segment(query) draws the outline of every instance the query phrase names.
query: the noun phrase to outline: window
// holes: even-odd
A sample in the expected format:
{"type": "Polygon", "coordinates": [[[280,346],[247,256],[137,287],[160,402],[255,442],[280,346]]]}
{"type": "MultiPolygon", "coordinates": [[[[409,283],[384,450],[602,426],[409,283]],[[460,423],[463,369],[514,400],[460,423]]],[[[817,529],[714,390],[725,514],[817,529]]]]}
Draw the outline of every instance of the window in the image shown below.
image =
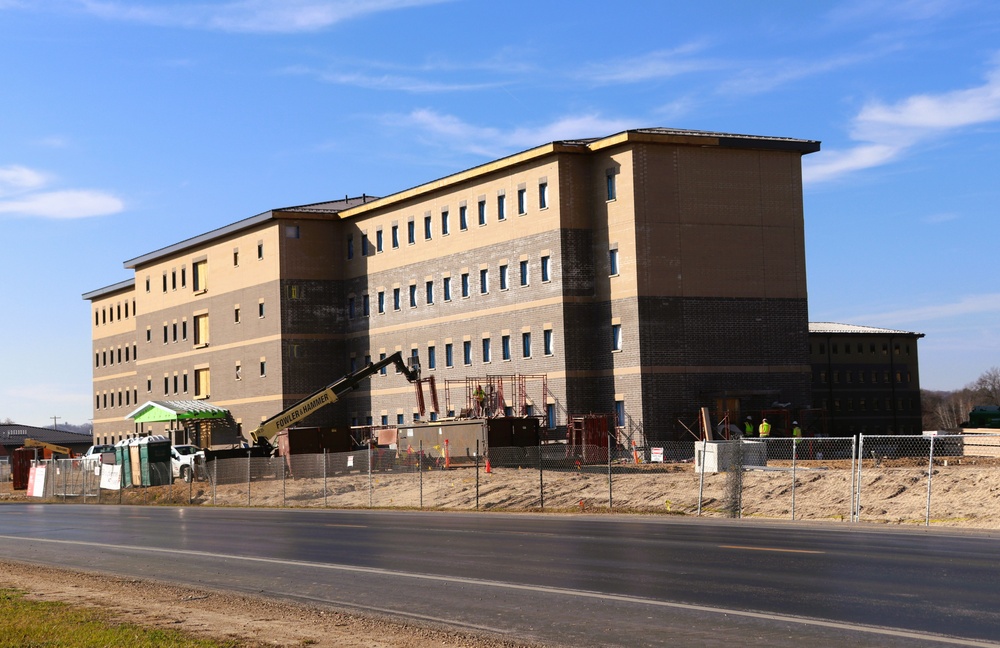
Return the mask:
{"type": "Polygon", "coordinates": [[[258,317],[262,319],[265,317],[265,305],[263,301],[261,300],[258,305],[258,317]]]}
{"type": "Polygon", "coordinates": [[[453,347],[452,343],[446,343],[445,348],[445,357],[446,367],[453,367],[453,347]]]}
{"type": "Polygon", "coordinates": [[[385,311],[385,295],[384,291],[379,290],[377,294],[377,312],[382,315],[385,311]]]}
{"type": "Polygon", "coordinates": [[[451,277],[443,277],[443,299],[447,302],[451,300],[451,277]]]}
{"type": "Polygon", "coordinates": [[[194,372],[195,390],[195,399],[204,399],[209,397],[210,393],[210,370],[206,368],[197,369],[197,367],[194,372]]]}
{"type": "Polygon", "coordinates": [[[441,221],[442,235],[445,236],[449,235],[450,231],[449,217],[449,213],[446,209],[441,212],[441,221]]]}
{"type": "Polygon", "coordinates": [[[625,427],[625,406],[623,400],[616,400],[615,405],[616,425],[619,427],[625,427]]]}
{"type": "Polygon", "coordinates": [[[407,236],[408,244],[412,245],[415,244],[415,222],[411,219],[407,224],[407,236]]]}
{"type": "Polygon", "coordinates": [[[617,276],[619,274],[618,253],[617,248],[613,248],[609,250],[609,275],[613,276],[617,276]]]}
{"type": "Polygon", "coordinates": [[[167,275],[164,271],[164,273],[162,276],[162,290],[165,294],[168,290],[168,284],[167,275]]]}
{"type": "Polygon", "coordinates": [[[510,335],[502,335],[501,340],[502,360],[507,361],[511,360],[511,356],[510,335]]]}
{"type": "Polygon", "coordinates": [[[150,279],[148,275],[145,279],[145,289],[148,294],[150,291],[150,279]]]}
{"type": "MultiPolygon", "coordinates": [[[[465,231],[468,229],[467,208],[464,204],[459,207],[459,222],[460,230],[465,231]]],[[[148,293],[148,286],[147,291],[148,293]]]]}
{"type": "Polygon", "coordinates": [[[398,225],[392,225],[391,230],[391,243],[393,249],[398,249],[399,245],[398,225]]]}
{"type": "Polygon", "coordinates": [[[399,311],[401,307],[400,288],[397,287],[393,289],[393,306],[395,311],[399,311]]]}
{"type": "Polygon", "coordinates": [[[539,182],[539,209],[546,209],[548,206],[548,182],[539,182]]]}
{"type": "Polygon", "coordinates": [[[235,380],[239,381],[242,379],[241,368],[241,364],[240,362],[236,362],[235,367],[235,380]]]}
{"type": "Polygon", "coordinates": [[[517,202],[518,214],[522,215],[526,214],[527,210],[526,199],[526,189],[522,188],[517,190],[517,202]]]}
{"type": "Polygon", "coordinates": [[[355,316],[355,296],[348,296],[348,318],[352,320],[355,316]]]}
{"type": "Polygon", "coordinates": [[[233,266],[238,268],[239,264],[239,249],[237,248],[233,250],[233,266]]]}
{"type": "Polygon", "coordinates": [[[354,255],[354,246],[353,235],[349,235],[347,239],[347,259],[353,259],[354,255]]]}
{"type": "Polygon", "coordinates": [[[520,286],[529,286],[529,268],[527,260],[523,260],[519,262],[520,280],[520,286]]]}
{"type": "Polygon", "coordinates": [[[370,314],[370,297],[367,293],[362,296],[362,313],[363,317],[368,317],[370,314]]]}
{"type": "Polygon", "coordinates": [[[188,340],[187,329],[187,319],[181,321],[181,340],[188,340]]]}
{"type": "Polygon", "coordinates": [[[542,282],[550,282],[550,256],[541,256],[541,278],[542,282]]]}
{"type": "Polygon", "coordinates": [[[508,283],[508,266],[505,264],[499,267],[499,272],[500,290],[506,290],[509,288],[508,283]]]}
{"type": "Polygon", "coordinates": [[[411,284],[409,287],[409,306],[414,309],[417,305],[417,288],[415,284],[411,284]]]}
{"type": "Polygon", "coordinates": [[[168,325],[165,323],[163,326],[163,344],[167,344],[168,342],[168,325]]]}
{"type": "MultiPolygon", "coordinates": [[[[164,381],[163,385],[164,395],[169,394],[169,378],[168,376],[164,376],[164,381]]],[[[112,407],[113,405],[113,395],[112,397],[112,407]]]]}
{"type": "Polygon", "coordinates": [[[465,298],[469,297],[469,289],[470,291],[469,282],[469,273],[461,273],[461,297],[465,298]]]}
{"type": "Polygon", "coordinates": [[[207,290],[207,259],[193,263],[193,290],[196,292],[202,292],[207,290]]]}
{"type": "Polygon", "coordinates": [[[617,193],[616,180],[617,170],[608,170],[606,177],[606,190],[607,200],[610,201],[616,200],[617,193]]]}
{"type": "Polygon", "coordinates": [[[259,373],[260,377],[266,377],[266,359],[262,358],[259,363],[259,373]]]}
{"type": "Polygon", "coordinates": [[[194,343],[196,346],[207,345],[209,341],[209,323],[208,314],[194,315],[194,343]]]}
{"type": "Polygon", "coordinates": [[[286,225],[285,232],[286,238],[296,239],[300,239],[300,229],[298,225],[286,225]]]}
{"type": "Polygon", "coordinates": [[[175,344],[176,343],[178,339],[178,327],[176,322],[172,322],[172,340],[175,344]]]}
{"type": "Polygon", "coordinates": [[[383,426],[388,426],[388,415],[383,414],[380,418],[380,424],[383,426]]]}
{"type": "Polygon", "coordinates": [[[362,232],[361,237],[361,256],[370,256],[370,248],[368,236],[366,232],[362,232]]]}
{"type": "Polygon", "coordinates": [[[486,215],[486,201],[481,199],[478,203],[478,221],[480,226],[483,226],[487,224],[486,215]]]}
{"type": "Polygon", "coordinates": [[[434,286],[433,281],[426,281],[426,302],[429,306],[434,303],[434,286]]]}
{"type": "Polygon", "coordinates": [[[480,269],[480,294],[486,294],[489,292],[488,279],[488,269],[480,269]]]}
{"type": "Polygon", "coordinates": [[[258,260],[262,260],[264,257],[264,246],[262,242],[258,242],[257,247],[257,256],[258,260]]]}
{"type": "Polygon", "coordinates": [[[487,363],[491,362],[491,338],[482,338],[482,354],[483,362],[487,363]]]}
{"type": "Polygon", "coordinates": [[[427,351],[428,361],[428,369],[436,369],[436,347],[430,344],[427,351]]]}
{"type": "Polygon", "coordinates": [[[397,425],[404,425],[405,423],[404,414],[400,413],[398,414],[397,415],[397,425]]]}
{"type": "Polygon", "coordinates": [[[176,270],[172,270],[171,273],[171,289],[176,291],[177,287],[177,275],[176,270]]]}
{"type": "Polygon", "coordinates": [[[468,366],[472,364],[471,351],[471,341],[463,341],[463,361],[464,365],[468,366]]]}
{"type": "Polygon", "coordinates": [[[425,240],[432,240],[432,217],[429,215],[425,215],[424,220],[424,234],[425,240]]]}
{"type": "Polygon", "coordinates": [[[531,357],[531,332],[522,332],[522,357],[527,358],[531,357]]]}
{"type": "Polygon", "coordinates": [[[151,342],[151,330],[148,326],[146,332],[146,341],[147,343],[151,342]]]}
{"type": "Polygon", "coordinates": [[[506,206],[504,193],[497,196],[497,217],[499,221],[503,221],[506,217],[505,206],[506,206]]]}
{"type": "Polygon", "coordinates": [[[623,347],[621,324],[612,324],[612,351],[621,351],[623,347]]]}
{"type": "Polygon", "coordinates": [[[379,228],[376,232],[376,253],[381,253],[383,250],[383,231],[379,228]]]}
{"type": "MultiPolygon", "coordinates": [[[[387,375],[387,369],[384,365],[380,370],[380,374],[384,376],[387,375]]],[[[386,357],[386,353],[380,353],[379,358],[380,360],[384,360],[386,357]]]]}
{"type": "Polygon", "coordinates": [[[241,311],[239,306],[235,306],[234,309],[234,323],[239,324],[241,321],[241,311]]]}
{"type": "Polygon", "coordinates": [[[544,355],[549,356],[553,354],[553,333],[552,329],[545,329],[543,332],[543,351],[544,355]]]}
{"type": "Polygon", "coordinates": [[[546,405],[546,413],[547,427],[550,429],[555,429],[557,425],[555,405],[550,403],[546,405]]]}

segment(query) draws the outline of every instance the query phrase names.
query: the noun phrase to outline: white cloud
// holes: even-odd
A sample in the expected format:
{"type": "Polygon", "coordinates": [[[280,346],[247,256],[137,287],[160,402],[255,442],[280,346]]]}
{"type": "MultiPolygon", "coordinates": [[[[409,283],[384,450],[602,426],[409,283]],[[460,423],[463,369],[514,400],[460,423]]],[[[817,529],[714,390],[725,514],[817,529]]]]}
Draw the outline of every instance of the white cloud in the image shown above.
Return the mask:
{"type": "Polygon", "coordinates": [[[415,93],[428,93],[479,90],[498,86],[502,83],[449,83],[437,81],[430,81],[413,77],[387,74],[372,75],[356,73],[319,72],[303,68],[289,68],[286,72],[312,75],[324,82],[358,87],[375,90],[399,91],[415,93]]]}
{"type": "Polygon", "coordinates": [[[677,76],[690,73],[722,68],[730,65],[717,61],[690,57],[704,48],[703,43],[689,43],[673,49],[650,52],[639,56],[587,65],[576,74],[580,80],[597,84],[619,84],[634,83],[677,76]]]}
{"type": "Polygon", "coordinates": [[[988,74],[985,83],[976,87],[937,94],[922,94],[911,96],[891,105],[876,100],[863,106],[853,121],[850,135],[859,145],[844,151],[832,151],[805,158],[803,165],[803,181],[809,183],[834,179],[851,172],[886,164],[902,156],[913,147],[928,140],[959,129],[1000,120],[1000,63],[988,74]]]}
{"type": "Polygon", "coordinates": [[[915,308],[877,313],[855,315],[850,317],[848,321],[903,322],[927,321],[987,314],[1000,314],[1000,292],[975,295],[966,295],[954,302],[928,305],[915,308]]]}
{"type": "Polygon", "coordinates": [[[603,136],[636,127],[636,123],[625,120],[604,118],[596,114],[567,116],[550,123],[528,128],[503,129],[479,126],[467,123],[452,115],[445,115],[429,110],[417,110],[401,118],[397,116],[388,117],[386,121],[397,126],[402,124],[420,129],[437,143],[445,142],[450,146],[462,151],[490,157],[498,157],[553,141],[603,136]]]}
{"type": "Polygon", "coordinates": [[[952,221],[961,218],[958,214],[951,212],[947,212],[943,213],[933,214],[927,216],[922,219],[923,223],[934,224],[952,221]]]}
{"type": "Polygon", "coordinates": [[[0,214],[8,214],[63,219],[81,218],[118,213],[124,209],[124,202],[114,195],[94,190],[60,190],[42,191],[50,182],[49,176],[42,172],[18,165],[0,167],[0,214]]]}
{"type": "Polygon", "coordinates": [[[237,32],[262,33],[292,33],[318,31],[339,23],[368,14],[439,3],[449,0],[236,0],[214,4],[206,2],[195,4],[150,4],[142,5],[118,1],[80,0],[80,5],[87,11],[102,18],[135,22],[164,26],[237,32]]]}

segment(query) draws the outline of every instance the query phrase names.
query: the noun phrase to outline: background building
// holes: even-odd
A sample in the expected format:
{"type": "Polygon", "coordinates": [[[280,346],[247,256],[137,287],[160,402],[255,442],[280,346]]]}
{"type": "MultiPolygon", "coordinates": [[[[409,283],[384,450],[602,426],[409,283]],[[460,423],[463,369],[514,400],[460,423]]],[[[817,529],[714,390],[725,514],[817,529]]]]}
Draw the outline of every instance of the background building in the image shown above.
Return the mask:
{"type": "MultiPolygon", "coordinates": [[[[598,139],[554,142],[379,199],[361,198],[271,211],[126,262],[134,279],[83,295],[94,303],[95,437],[104,442],[134,431],[124,417],[140,400],[207,400],[230,411],[241,426],[255,424],[365,362],[398,351],[419,357],[426,376],[434,376],[442,393],[432,419],[467,408],[471,385],[486,384],[496,410],[543,417],[550,428],[561,429],[571,415],[614,411],[625,434],[641,442],[680,438],[700,407],[710,406],[718,417],[760,410],[780,401],[805,408],[811,400],[800,156],[820,149],[815,141],[645,128],[598,139]]],[[[383,375],[307,421],[311,425],[391,425],[409,422],[420,415],[412,387],[399,376],[383,375]]]]}
{"type": "Polygon", "coordinates": [[[810,325],[810,345],[813,370],[813,403],[826,411],[827,430],[806,430],[806,434],[822,432],[838,437],[860,434],[921,434],[922,428],[917,342],[924,334],[905,331],[813,321],[810,325]]]}

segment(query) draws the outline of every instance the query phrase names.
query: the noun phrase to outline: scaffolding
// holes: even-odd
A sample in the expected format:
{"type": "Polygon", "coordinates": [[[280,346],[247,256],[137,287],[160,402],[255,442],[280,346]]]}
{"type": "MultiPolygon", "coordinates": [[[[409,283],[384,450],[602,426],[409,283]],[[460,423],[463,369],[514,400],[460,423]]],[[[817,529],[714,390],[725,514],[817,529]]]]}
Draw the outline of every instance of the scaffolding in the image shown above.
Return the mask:
{"type": "Polygon", "coordinates": [[[548,388],[546,375],[509,374],[511,375],[489,375],[482,377],[472,376],[457,380],[447,380],[445,384],[445,406],[447,412],[460,418],[496,418],[508,416],[540,417],[545,415],[545,408],[551,397],[548,388]],[[461,395],[453,399],[453,391],[461,395]]]}

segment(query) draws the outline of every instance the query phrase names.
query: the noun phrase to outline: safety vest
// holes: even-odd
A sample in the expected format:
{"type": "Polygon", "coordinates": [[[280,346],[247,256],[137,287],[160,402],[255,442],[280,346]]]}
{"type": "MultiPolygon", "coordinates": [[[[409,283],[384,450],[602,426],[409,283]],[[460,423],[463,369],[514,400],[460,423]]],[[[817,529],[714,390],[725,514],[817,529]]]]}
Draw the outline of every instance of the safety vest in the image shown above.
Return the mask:
{"type": "Polygon", "coordinates": [[[745,435],[748,436],[753,436],[754,430],[753,425],[751,421],[746,421],[745,424],[745,435]]]}
{"type": "Polygon", "coordinates": [[[771,424],[765,421],[760,424],[759,431],[759,436],[763,438],[768,437],[771,429],[771,424]]]}
{"type": "Polygon", "coordinates": [[[793,437],[801,438],[802,436],[802,431],[801,427],[797,426],[796,425],[793,429],[792,433],[793,437]]]}

